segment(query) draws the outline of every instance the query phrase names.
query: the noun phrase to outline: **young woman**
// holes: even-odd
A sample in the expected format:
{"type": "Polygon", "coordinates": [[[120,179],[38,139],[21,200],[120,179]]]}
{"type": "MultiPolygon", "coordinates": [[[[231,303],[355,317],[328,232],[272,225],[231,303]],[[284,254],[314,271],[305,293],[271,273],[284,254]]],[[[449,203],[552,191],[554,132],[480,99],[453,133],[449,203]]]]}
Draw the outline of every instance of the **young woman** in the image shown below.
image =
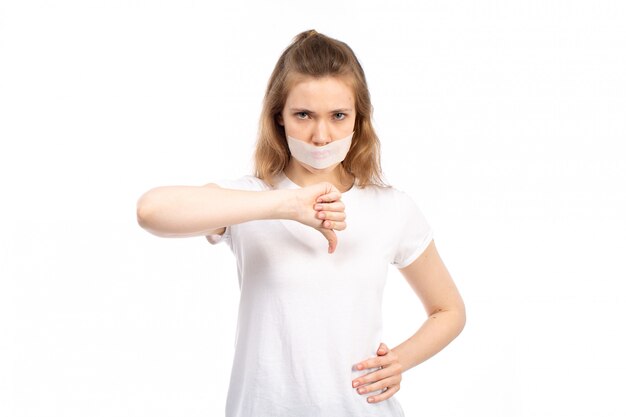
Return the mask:
{"type": "Polygon", "coordinates": [[[364,73],[353,51],[346,44],[311,30],[299,34],[279,59],[267,85],[255,157],[255,174],[198,186],[167,186],[150,189],[137,201],[138,224],[153,234],[166,237],[205,236],[210,243],[227,242],[236,258],[241,289],[234,359],[226,406],[226,417],[401,416],[405,415],[396,397],[403,373],[440,351],[460,333],[465,323],[465,305],[435,246],[431,229],[413,200],[405,193],[382,182],[378,139],[371,123],[372,109],[364,73]],[[393,349],[382,343],[381,303],[389,263],[398,268],[421,301],[429,317],[415,333],[393,349]]]}

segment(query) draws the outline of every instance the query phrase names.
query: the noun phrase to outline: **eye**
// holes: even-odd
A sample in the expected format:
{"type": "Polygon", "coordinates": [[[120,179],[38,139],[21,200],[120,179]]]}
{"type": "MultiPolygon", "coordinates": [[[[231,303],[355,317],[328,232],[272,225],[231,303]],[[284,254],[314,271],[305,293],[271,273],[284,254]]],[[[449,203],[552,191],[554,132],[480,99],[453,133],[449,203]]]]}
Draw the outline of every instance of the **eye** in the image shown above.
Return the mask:
{"type": "Polygon", "coordinates": [[[345,113],[336,113],[335,116],[336,120],[341,120],[345,119],[346,116],[345,113]]]}
{"type": "Polygon", "coordinates": [[[296,117],[300,119],[306,119],[304,118],[308,117],[308,113],[307,113],[303,111],[301,112],[299,112],[295,113],[296,117]]]}

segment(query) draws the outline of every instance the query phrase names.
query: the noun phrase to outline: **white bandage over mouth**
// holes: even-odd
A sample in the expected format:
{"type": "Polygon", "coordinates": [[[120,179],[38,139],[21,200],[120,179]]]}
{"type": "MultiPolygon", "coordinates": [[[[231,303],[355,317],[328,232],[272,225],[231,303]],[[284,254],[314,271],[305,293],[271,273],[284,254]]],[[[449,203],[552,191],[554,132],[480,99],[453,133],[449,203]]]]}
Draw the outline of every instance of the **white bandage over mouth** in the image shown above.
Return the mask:
{"type": "Polygon", "coordinates": [[[327,145],[321,146],[316,146],[294,138],[287,135],[287,141],[291,154],[299,161],[317,169],[323,169],[340,162],[344,160],[350,148],[353,132],[347,137],[333,141],[327,145]]]}

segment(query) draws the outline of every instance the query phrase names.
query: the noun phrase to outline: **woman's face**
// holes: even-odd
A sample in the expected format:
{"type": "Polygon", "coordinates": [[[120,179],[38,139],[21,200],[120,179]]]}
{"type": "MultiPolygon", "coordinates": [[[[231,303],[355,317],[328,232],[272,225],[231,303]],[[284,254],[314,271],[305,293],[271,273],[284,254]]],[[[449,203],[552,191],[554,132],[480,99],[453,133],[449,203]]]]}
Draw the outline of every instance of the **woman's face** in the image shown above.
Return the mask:
{"type": "Polygon", "coordinates": [[[307,77],[303,78],[293,86],[287,97],[285,105],[277,120],[280,125],[284,127],[286,135],[316,146],[323,146],[333,141],[347,137],[354,131],[356,114],[354,94],[351,87],[340,77],[329,76],[321,78],[307,77]]]}

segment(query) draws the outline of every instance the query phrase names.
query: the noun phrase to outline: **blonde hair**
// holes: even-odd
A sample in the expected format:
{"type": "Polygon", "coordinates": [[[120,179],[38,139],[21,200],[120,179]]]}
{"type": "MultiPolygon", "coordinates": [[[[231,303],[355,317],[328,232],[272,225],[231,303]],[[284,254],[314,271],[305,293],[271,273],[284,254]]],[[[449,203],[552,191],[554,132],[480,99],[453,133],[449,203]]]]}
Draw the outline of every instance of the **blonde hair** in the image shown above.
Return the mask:
{"type": "Polygon", "coordinates": [[[350,149],[342,164],[345,170],[355,176],[355,186],[377,185],[387,187],[383,179],[380,161],[380,143],[372,124],[372,106],[364,72],[352,49],[345,43],[319,33],[314,30],[308,30],[296,36],[290,46],[286,48],[278,60],[269,80],[264,98],[254,159],[254,170],[257,177],[271,183],[273,177],[281,173],[289,162],[290,154],[283,127],[278,124],[277,117],[282,111],[290,90],[302,76],[322,77],[329,76],[342,77],[352,86],[355,98],[355,128],[350,149]]]}

